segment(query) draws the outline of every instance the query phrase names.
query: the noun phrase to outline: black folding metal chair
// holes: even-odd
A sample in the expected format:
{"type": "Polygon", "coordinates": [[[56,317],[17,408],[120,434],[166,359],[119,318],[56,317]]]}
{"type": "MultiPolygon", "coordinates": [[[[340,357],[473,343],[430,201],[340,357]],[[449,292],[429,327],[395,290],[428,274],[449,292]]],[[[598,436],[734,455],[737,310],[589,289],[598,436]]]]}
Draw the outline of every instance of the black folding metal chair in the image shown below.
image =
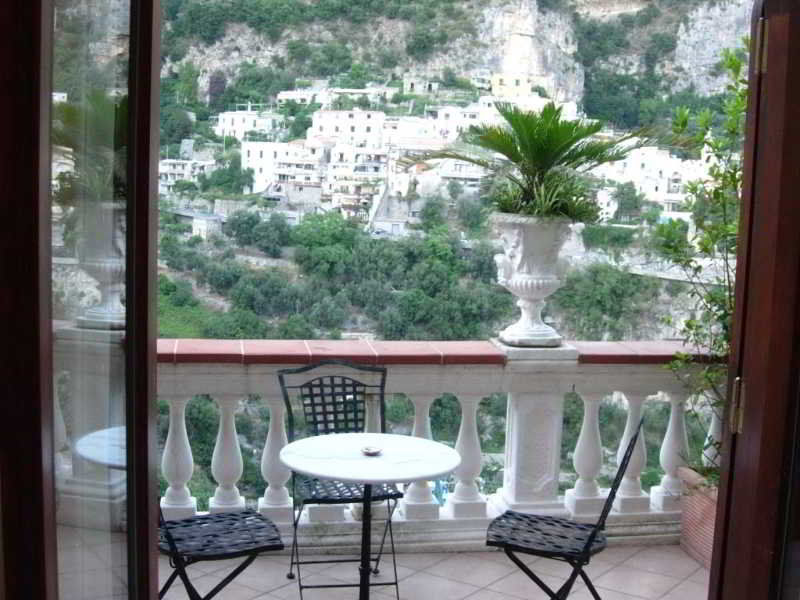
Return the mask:
{"type": "Polygon", "coordinates": [[[603,532],[607,517],[611,509],[618,489],[629,463],[642,428],[643,420],[639,424],[634,435],[629,442],[598,520],[595,524],[584,524],[561,518],[534,515],[508,510],[490,523],[487,533],[487,545],[502,548],[510,559],[553,600],[565,600],[569,595],[578,576],[582,578],[595,600],[602,600],[584,569],[592,556],[606,548],[607,541],[603,532]],[[515,553],[524,553],[565,562],[573,569],[566,581],[556,592],[536,575],[515,553]]]}
{"type": "MultiPolygon", "coordinates": [[[[288,438],[291,443],[297,435],[299,417],[302,416],[307,435],[322,435],[338,433],[357,433],[365,431],[368,396],[377,401],[380,433],[385,433],[385,385],[387,372],[385,368],[360,365],[340,360],[326,360],[302,367],[280,370],[278,376],[288,416],[288,438]],[[316,376],[306,379],[305,374],[313,375],[319,368],[337,367],[341,374],[316,376]],[[294,406],[293,399],[299,401],[299,406],[294,406]]],[[[325,563],[358,562],[361,559],[300,560],[297,538],[298,523],[306,504],[356,504],[364,502],[364,485],[312,478],[292,473],[293,501],[295,511],[290,569],[287,578],[294,579],[294,568],[296,564],[301,599],[305,588],[354,587],[349,584],[321,585],[303,585],[299,565],[325,563]]],[[[372,572],[377,575],[387,535],[390,541],[395,577],[393,582],[381,582],[381,585],[397,585],[397,572],[391,520],[398,501],[403,495],[394,484],[373,485],[372,501],[386,501],[388,513],[378,553],[369,559],[375,563],[372,572]]]]}
{"type": "Polygon", "coordinates": [[[159,592],[159,598],[163,598],[176,578],[180,578],[190,600],[210,600],[255,560],[262,552],[282,550],[284,546],[277,528],[271,521],[254,510],[239,511],[205,515],[177,520],[166,521],[161,510],[159,521],[159,551],[168,556],[173,571],[159,592]],[[205,596],[201,596],[189,579],[186,568],[192,564],[203,561],[225,560],[244,557],[243,561],[210,591],[205,596]]]}

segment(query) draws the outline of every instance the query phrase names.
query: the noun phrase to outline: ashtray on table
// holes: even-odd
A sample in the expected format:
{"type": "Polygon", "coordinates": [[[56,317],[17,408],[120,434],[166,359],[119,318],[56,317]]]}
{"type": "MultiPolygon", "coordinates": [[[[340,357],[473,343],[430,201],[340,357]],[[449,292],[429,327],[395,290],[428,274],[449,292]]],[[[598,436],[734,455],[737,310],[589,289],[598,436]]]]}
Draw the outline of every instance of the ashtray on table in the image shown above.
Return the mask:
{"type": "Polygon", "coordinates": [[[379,456],[382,452],[382,448],[370,446],[366,446],[361,449],[362,454],[369,456],[379,456]]]}

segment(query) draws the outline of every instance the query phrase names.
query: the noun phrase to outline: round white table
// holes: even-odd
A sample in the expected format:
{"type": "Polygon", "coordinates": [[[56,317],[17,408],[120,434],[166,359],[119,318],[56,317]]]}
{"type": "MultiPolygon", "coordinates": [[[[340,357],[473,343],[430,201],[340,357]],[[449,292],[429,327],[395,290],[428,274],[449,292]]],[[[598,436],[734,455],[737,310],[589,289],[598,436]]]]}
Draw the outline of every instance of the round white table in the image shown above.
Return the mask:
{"type": "Polygon", "coordinates": [[[374,433],[346,433],[323,435],[306,438],[290,443],[280,451],[280,461],[292,471],[308,476],[364,485],[362,527],[362,542],[360,568],[359,600],[367,600],[369,596],[370,582],[371,532],[371,512],[372,486],[376,484],[405,483],[421,480],[431,480],[450,473],[459,466],[461,459],[455,450],[443,444],[411,436],[374,433]],[[380,454],[372,456],[363,453],[364,448],[380,449],[380,454]]]}
{"type": "Polygon", "coordinates": [[[109,428],[98,430],[85,435],[77,440],[75,447],[76,454],[87,461],[114,469],[125,470],[126,466],[126,426],[117,426],[109,428]]]}

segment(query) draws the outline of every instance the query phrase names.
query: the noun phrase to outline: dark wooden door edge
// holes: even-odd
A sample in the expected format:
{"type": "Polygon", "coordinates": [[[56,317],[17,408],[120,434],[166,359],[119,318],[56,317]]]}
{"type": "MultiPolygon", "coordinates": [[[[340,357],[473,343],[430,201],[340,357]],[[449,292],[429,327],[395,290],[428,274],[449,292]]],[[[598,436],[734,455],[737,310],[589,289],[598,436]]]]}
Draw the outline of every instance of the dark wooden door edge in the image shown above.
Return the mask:
{"type": "Polygon", "coordinates": [[[131,0],[131,34],[129,86],[130,118],[129,178],[127,288],[135,292],[128,294],[126,345],[128,485],[129,598],[139,600],[157,598],[158,582],[156,540],[158,489],[156,423],[156,307],[155,284],[157,199],[159,136],[160,6],[158,0],[131,0]]]}
{"type": "MultiPolygon", "coordinates": [[[[776,581],[782,535],[782,499],[786,494],[788,455],[792,447],[793,413],[797,390],[798,353],[795,341],[800,327],[797,306],[800,295],[800,205],[794,196],[800,185],[799,155],[800,131],[796,114],[800,101],[800,5],[786,0],[764,0],[763,11],[766,21],[766,59],[760,63],[755,52],[751,66],[752,99],[745,156],[743,227],[746,245],[740,248],[746,278],[737,291],[737,308],[732,375],[741,374],[746,382],[746,401],[743,433],[732,439],[726,434],[727,463],[720,496],[710,598],[727,600],[777,598],[776,581]]],[[[758,39],[754,28],[753,43],[758,39]]]]}
{"type": "Polygon", "coordinates": [[[52,399],[50,284],[49,112],[51,92],[52,7],[50,0],[38,0],[30,2],[0,2],[0,22],[7,24],[0,39],[0,112],[11,117],[6,120],[0,140],[0,161],[3,171],[4,210],[0,228],[0,273],[4,290],[0,297],[0,321],[3,333],[0,348],[0,396],[3,402],[3,417],[0,421],[0,472],[2,496],[2,535],[5,593],[7,598],[55,599],[57,591],[52,435],[53,406],[52,399]]]}

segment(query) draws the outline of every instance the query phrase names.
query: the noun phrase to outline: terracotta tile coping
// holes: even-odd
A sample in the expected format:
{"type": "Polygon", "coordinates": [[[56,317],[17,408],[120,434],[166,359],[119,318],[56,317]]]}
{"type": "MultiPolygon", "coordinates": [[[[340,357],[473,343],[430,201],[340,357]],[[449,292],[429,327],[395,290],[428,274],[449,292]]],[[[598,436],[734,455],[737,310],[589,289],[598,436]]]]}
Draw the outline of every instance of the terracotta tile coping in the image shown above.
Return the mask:
{"type": "Polygon", "coordinates": [[[670,362],[678,352],[689,354],[699,359],[708,358],[680,341],[664,340],[662,341],[632,341],[616,342],[592,341],[573,341],[567,342],[579,350],[579,362],[585,364],[665,364],[670,362]]]}
{"type": "MultiPolygon", "coordinates": [[[[159,339],[157,347],[158,363],[223,363],[246,364],[306,364],[326,359],[339,358],[365,364],[384,364],[407,365],[418,364],[505,365],[507,355],[490,341],[378,341],[356,340],[222,340],[200,339],[159,339]]],[[[688,350],[681,342],[670,341],[620,342],[594,342],[577,341],[569,343],[579,349],[579,363],[590,364],[664,364],[671,360],[676,352],[688,350]]]]}

